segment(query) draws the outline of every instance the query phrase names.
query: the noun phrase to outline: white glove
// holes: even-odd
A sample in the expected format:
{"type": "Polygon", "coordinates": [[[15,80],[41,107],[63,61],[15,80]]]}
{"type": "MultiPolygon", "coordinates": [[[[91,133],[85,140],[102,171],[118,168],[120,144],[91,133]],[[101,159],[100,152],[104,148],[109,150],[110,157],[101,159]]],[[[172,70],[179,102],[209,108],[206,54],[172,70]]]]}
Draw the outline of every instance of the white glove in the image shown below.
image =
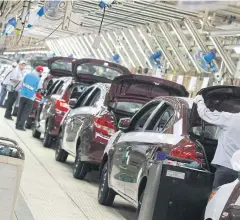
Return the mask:
{"type": "Polygon", "coordinates": [[[204,100],[202,96],[203,95],[197,95],[194,100],[194,103],[198,104],[198,102],[203,101],[204,103],[204,100]]]}

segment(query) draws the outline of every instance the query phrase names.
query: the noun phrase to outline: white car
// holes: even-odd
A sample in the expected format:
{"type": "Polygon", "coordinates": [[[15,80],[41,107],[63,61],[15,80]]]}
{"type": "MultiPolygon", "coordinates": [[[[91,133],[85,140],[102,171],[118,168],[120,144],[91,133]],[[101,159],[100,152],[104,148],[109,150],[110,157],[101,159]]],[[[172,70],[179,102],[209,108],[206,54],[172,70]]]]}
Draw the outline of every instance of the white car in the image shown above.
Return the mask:
{"type": "MultiPolygon", "coordinates": [[[[240,219],[240,183],[239,179],[238,179],[233,182],[228,184],[226,184],[218,188],[216,191],[212,192],[210,199],[206,208],[204,220],[236,220],[240,219]]],[[[240,172],[240,150],[233,155],[231,162],[234,170],[240,172]]]]}

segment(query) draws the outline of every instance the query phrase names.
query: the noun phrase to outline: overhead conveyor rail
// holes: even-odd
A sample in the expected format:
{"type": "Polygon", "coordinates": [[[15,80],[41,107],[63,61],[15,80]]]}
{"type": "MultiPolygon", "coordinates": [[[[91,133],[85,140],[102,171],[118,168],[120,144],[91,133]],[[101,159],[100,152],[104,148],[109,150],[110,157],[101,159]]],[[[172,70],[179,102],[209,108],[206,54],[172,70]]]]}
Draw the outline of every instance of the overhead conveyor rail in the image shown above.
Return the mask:
{"type": "MultiPolygon", "coordinates": [[[[140,67],[152,69],[156,69],[156,64],[152,58],[153,55],[160,51],[162,55],[159,59],[163,69],[170,73],[179,73],[179,74],[191,72],[201,73],[203,71],[195,55],[200,51],[206,53],[213,49],[217,51],[215,63],[217,72],[222,61],[232,78],[236,72],[236,64],[239,58],[234,49],[239,44],[240,40],[237,36],[233,37],[224,36],[229,30],[233,33],[238,33],[234,26],[240,30],[240,4],[228,5],[217,0],[214,5],[199,2],[194,11],[186,2],[182,5],[182,1],[166,2],[141,0],[131,1],[120,1],[105,10],[103,24],[101,28],[101,36],[99,48],[95,48],[93,45],[98,34],[101,20],[103,19],[103,10],[98,6],[99,0],[78,0],[61,2],[49,13],[48,8],[51,4],[44,3],[32,5],[33,8],[44,6],[46,10],[44,15],[31,29],[25,28],[21,44],[16,44],[17,40],[11,40],[13,37],[7,37],[7,43],[8,51],[17,51],[23,48],[36,48],[39,44],[44,50],[47,47],[57,55],[64,56],[72,55],[77,58],[88,57],[95,57],[99,59],[104,59],[112,61],[115,55],[119,55],[120,58],[118,62],[130,68],[140,67]],[[204,7],[205,4],[206,11],[202,10],[204,7]],[[32,39],[30,44],[28,39],[32,39]],[[235,19],[231,20],[234,15],[235,19]]],[[[23,0],[21,0],[19,6],[23,5],[23,0]]]]}

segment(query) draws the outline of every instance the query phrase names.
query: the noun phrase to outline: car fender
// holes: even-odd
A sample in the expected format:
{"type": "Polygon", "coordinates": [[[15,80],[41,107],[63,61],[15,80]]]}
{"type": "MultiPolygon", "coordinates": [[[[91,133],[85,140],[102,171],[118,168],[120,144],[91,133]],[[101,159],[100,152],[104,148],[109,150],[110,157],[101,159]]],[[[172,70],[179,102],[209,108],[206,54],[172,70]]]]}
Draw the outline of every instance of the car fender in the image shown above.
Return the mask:
{"type": "Polygon", "coordinates": [[[116,142],[120,136],[121,132],[122,131],[117,131],[119,132],[114,133],[110,138],[106,147],[105,148],[103,155],[103,157],[106,153],[108,155],[110,149],[113,148],[114,144],[115,142],[116,144],[116,142]]]}

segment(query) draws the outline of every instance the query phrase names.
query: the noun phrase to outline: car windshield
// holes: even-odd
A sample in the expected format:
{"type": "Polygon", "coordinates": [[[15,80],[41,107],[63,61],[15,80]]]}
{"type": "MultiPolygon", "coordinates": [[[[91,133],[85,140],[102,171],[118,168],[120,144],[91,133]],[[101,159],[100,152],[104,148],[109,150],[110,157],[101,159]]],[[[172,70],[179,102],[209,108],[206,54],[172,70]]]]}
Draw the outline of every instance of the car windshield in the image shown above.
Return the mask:
{"type": "Polygon", "coordinates": [[[136,103],[130,102],[120,102],[114,103],[116,102],[113,102],[109,103],[109,105],[110,107],[119,111],[122,111],[134,114],[141,108],[142,108],[143,104],[136,103]]]}
{"type": "MultiPolygon", "coordinates": [[[[220,129],[219,128],[218,126],[209,124],[206,124],[203,130],[203,126],[202,125],[191,127],[190,125],[191,131],[190,129],[190,133],[193,133],[195,135],[209,139],[214,140],[218,140],[219,134],[220,129]]],[[[190,117],[191,110],[192,109],[189,109],[188,114],[190,117]]]]}
{"type": "Polygon", "coordinates": [[[89,74],[104,77],[113,80],[114,78],[123,74],[121,70],[119,69],[109,67],[106,65],[107,66],[101,65],[95,65],[90,63],[86,63],[77,67],[77,74],[89,74]]]}
{"type": "Polygon", "coordinates": [[[61,61],[56,61],[52,63],[51,66],[51,70],[61,70],[72,71],[72,64],[71,62],[61,61]]]}

